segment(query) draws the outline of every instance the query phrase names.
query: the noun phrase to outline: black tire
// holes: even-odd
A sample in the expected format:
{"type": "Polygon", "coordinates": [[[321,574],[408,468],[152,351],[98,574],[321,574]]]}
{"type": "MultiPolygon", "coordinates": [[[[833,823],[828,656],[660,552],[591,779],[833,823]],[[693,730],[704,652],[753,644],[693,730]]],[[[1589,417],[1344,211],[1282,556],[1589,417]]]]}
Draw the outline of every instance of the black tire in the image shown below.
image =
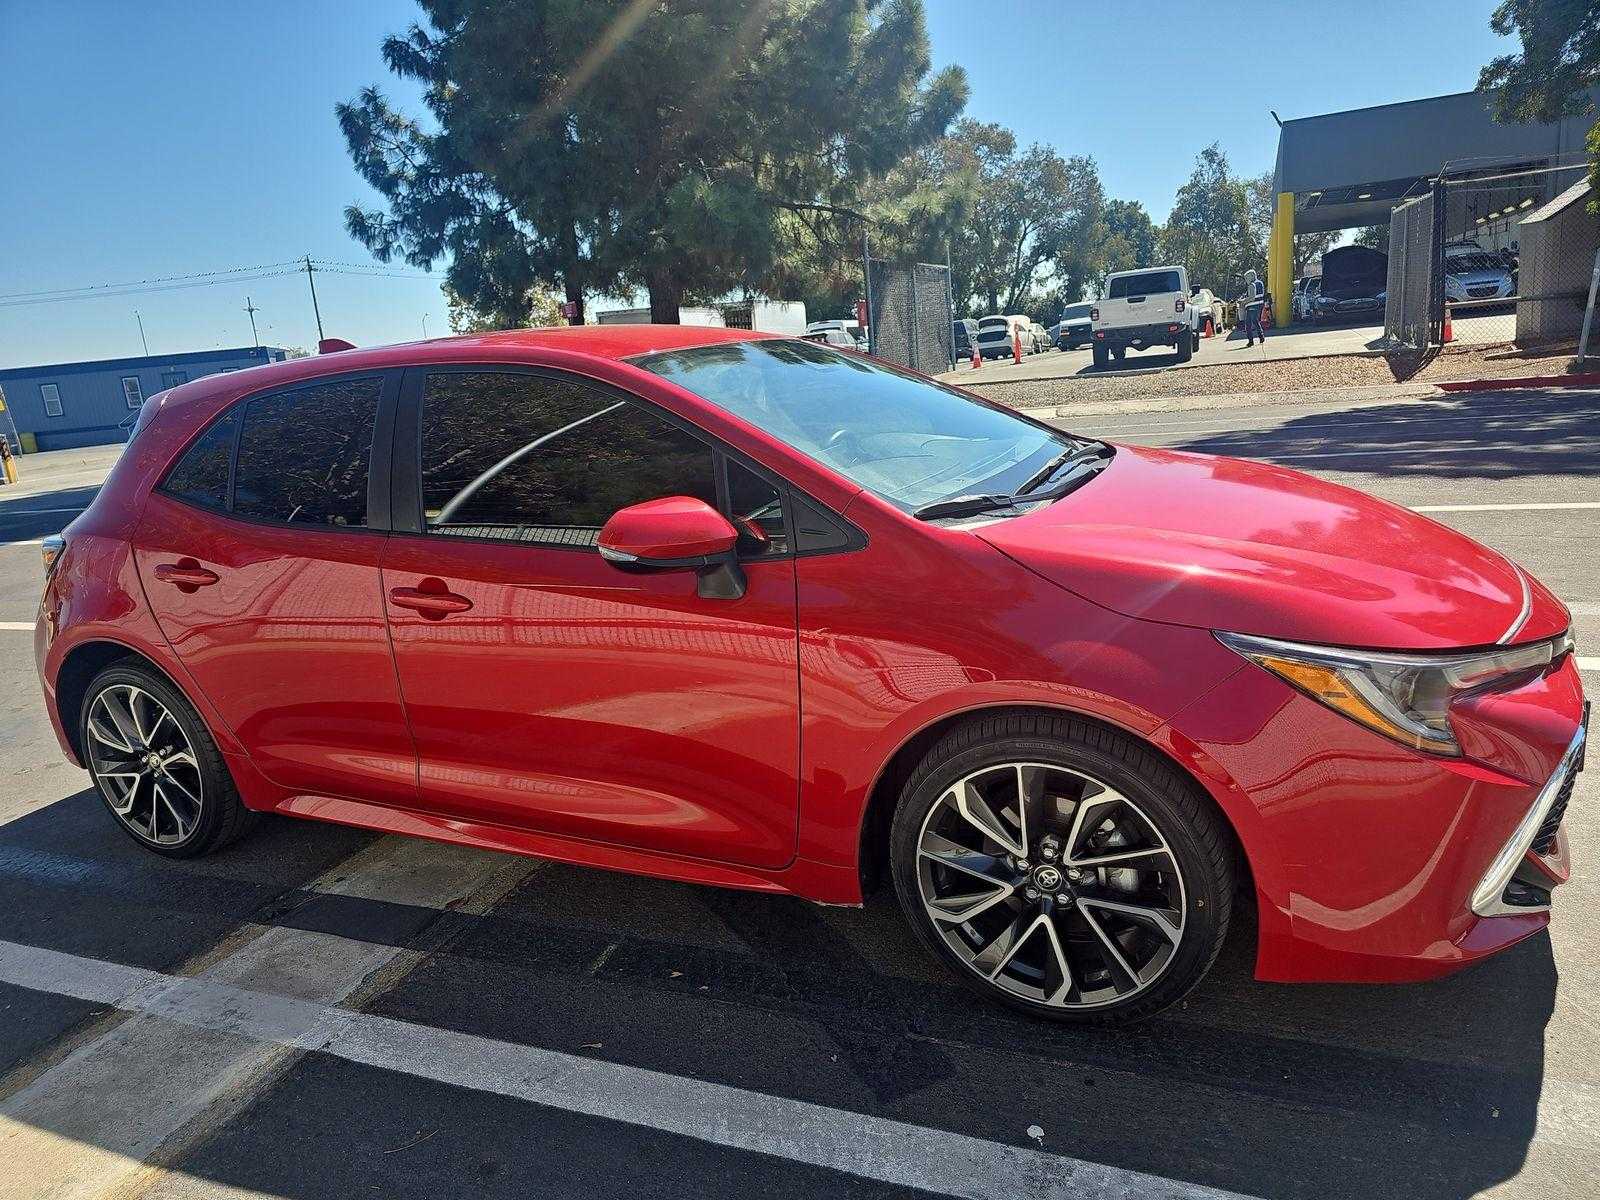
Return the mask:
{"type": "Polygon", "coordinates": [[[1112,352],[1114,360],[1119,363],[1125,360],[1126,351],[1126,347],[1117,347],[1112,352]]]}
{"type": "MultiPolygon", "coordinates": [[[[967,987],[991,1001],[1057,1021],[1103,1025],[1140,1021],[1175,1003],[1195,987],[1214,963],[1228,932],[1235,882],[1234,842],[1222,816],[1197,786],[1164,758],[1129,735],[1069,716],[1013,715],[974,719],[950,732],[931,749],[903,788],[890,832],[891,867],[901,907],[921,940],[967,987]],[[1103,782],[1135,805],[1165,843],[1164,854],[1175,867],[1183,915],[1180,939],[1147,983],[1130,984],[1128,996],[1070,1008],[1030,1000],[986,978],[954,950],[929,915],[923,896],[921,841],[939,806],[958,780],[1012,763],[1042,764],[1103,782]]],[[[1067,904],[1053,920],[1064,923],[1081,920],[1067,904]]],[[[1098,886],[1092,873],[1081,894],[1087,899],[1098,886]]],[[[1028,908],[1016,891],[1003,904],[1028,908]]],[[[995,906],[1002,922],[1012,919],[1003,907],[995,906]]],[[[1044,813],[1035,830],[1051,828],[1044,813]]],[[[1086,937],[1074,946],[1094,947],[1086,937]]],[[[1039,848],[1043,834],[1031,839],[1039,848]]]]}
{"type": "Polygon", "coordinates": [[[1193,343],[1191,334],[1185,331],[1178,334],[1177,355],[1177,362],[1181,364],[1190,362],[1193,351],[1193,343]]]}
{"type": "Polygon", "coordinates": [[[1092,347],[1093,365],[1098,369],[1103,369],[1107,366],[1108,360],[1107,349],[1102,345],[1096,344],[1092,347]]]}
{"type": "Polygon", "coordinates": [[[147,850],[171,858],[193,858],[222,849],[249,829],[256,815],[244,806],[228,768],[202,719],[188,700],[160,674],[140,664],[127,662],[109,666],[93,678],[86,692],[78,720],[80,745],[98,792],[118,827],[147,850]],[[119,814],[116,786],[101,773],[89,720],[101,695],[126,696],[128,687],[141,691],[159,703],[178,726],[192,753],[199,782],[197,811],[187,832],[173,840],[158,841],[119,814]]]}

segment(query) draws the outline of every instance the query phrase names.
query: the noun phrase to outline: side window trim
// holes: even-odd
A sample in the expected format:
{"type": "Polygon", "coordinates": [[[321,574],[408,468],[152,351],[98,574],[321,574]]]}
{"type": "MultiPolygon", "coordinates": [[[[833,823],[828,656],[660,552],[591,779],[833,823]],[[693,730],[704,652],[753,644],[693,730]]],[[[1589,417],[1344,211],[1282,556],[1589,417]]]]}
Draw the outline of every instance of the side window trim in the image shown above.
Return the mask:
{"type": "Polygon", "coordinates": [[[282,528],[316,529],[321,532],[366,533],[388,533],[393,527],[390,517],[391,478],[396,418],[402,373],[399,369],[378,369],[317,376],[285,387],[267,387],[240,397],[212,417],[174,456],[155,488],[171,500],[214,514],[218,512],[245,523],[282,528]],[[254,401],[338,382],[367,378],[381,379],[381,384],[368,469],[367,522],[366,526],[300,525],[236,514],[234,508],[238,460],[246,407],[254,401]],[[166,489],[166,480],[188,453],[217,423],[233,419],[224,507],[219,510],[197,505],[166,489]]]}
{"type": "MultiPolygon", "coordinates": [[[[727,516],[731,511],[726,463],[736,462],[779,492],[791,543],[789,553],[759,560],[768,561],[850,551],[866,547],[866,536],[839,514],[797,489],[785,479],[751,459],[702,428],[630,390],[571,371],[520,363],[477,362],[416,365],[405,368],[393,425],[390,482],[390,529],[395,533],[428,534],[423,518],[421,444],[421,409],[427,377],[434,374],[502,373],[532,376],[577,384],[631,403],[700,440],[713,455],[719,509],[727,516]],[[846,546],[802,552],[795,543],[798,535],[796,497],[800,497],[837,528],[846,546]]],[[[546,543],[515,543],[496,539],[462,538],[455,540],[595,553],[594,548],[546,543]]]]}

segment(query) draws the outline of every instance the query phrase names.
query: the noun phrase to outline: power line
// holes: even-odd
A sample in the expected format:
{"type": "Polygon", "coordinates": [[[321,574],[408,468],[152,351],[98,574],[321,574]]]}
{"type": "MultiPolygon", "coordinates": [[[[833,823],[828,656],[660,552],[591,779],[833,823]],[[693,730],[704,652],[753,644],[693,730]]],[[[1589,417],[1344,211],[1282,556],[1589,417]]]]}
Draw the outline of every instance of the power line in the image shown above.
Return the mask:
{"type": "MultiPolygon", "coordinates": [[[[26,307],[79,300],[117,297],[247,282],[301,273],[306,270],[306,258],[282,263],[155,278],[148,280],[86,285],[80,287],[5,294],[0,296],[0,308],[26,307]]],[[[309,258],[314,271],[355,277],[437,279],[442,277],[425,272],[409,272],[386,270],[378,263],[378,269],[326,265],[323,259],[309,258]]]]}
{"type": "Polygon", "coordinates": [[[296,266],[296,261],[285,262],[160,277],[122,283],[106,283],[24,292],[0,294],[0,301],[23,298],[52,296],[61,294],[125,288],[168,283],[180,281],[238,275],[244,273],[296,266]]]}

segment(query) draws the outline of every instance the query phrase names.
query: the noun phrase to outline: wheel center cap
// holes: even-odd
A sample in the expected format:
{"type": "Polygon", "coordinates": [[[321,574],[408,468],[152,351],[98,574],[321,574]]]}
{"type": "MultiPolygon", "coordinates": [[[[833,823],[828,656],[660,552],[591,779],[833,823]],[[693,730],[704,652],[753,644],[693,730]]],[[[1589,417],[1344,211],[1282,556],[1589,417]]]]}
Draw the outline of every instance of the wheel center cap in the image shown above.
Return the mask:
{"type": "Polygon", "coordinates": [[[146,754],[145,759],[146,765],[153,769],[158,768],[161,764],[160,756],[153,752],[146,754]]]}
{"type": "Polygon", "coordinates": [[[1064,876],[1060,869],[1052,865],[1042,865],[1033,872],[1033,885],[1043,892],[1054,892],[1061,888],[1064,882],[1064,876]]]}

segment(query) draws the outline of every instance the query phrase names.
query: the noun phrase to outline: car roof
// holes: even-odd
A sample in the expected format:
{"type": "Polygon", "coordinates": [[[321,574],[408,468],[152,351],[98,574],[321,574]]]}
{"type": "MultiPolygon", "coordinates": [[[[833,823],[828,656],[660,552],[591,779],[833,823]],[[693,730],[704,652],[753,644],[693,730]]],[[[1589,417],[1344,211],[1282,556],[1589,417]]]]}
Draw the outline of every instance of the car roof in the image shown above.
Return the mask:
{"type": "Polygon", "coordinates": [[[622,324],[527,329],[468,334],[367,348],[355,348],[272,363],[235,372],[204,376],[161,393],[164,405],[213,407],[219,398],[247,394],[269,388],[294,385],[328,375],[450,363],[493,361],[538,363],[542,360],[576,366],[572,356],[613,361],[653,352],[744,341],[765,340],[779,335],[713,326],[622,324]]]}

